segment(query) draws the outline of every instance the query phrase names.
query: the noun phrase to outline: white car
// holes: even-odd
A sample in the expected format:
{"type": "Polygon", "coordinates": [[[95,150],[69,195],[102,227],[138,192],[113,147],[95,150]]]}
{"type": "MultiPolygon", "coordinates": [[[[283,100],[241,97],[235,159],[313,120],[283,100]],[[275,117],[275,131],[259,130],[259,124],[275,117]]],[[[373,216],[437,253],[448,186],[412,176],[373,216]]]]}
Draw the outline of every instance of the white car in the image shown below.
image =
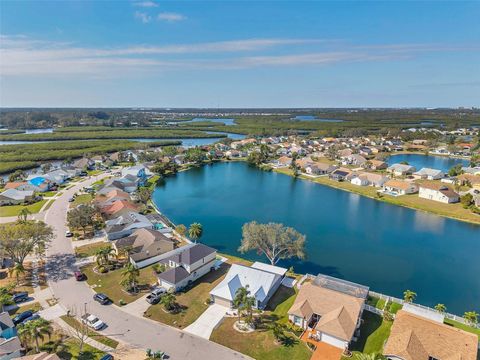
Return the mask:
{"type": "Polygon", "coordinates": [[[65,236],[68,237],[72,237],[73,235],[73,233],[72,232],[67,230],[65,233],[65,236]]]}
{"type": "Polygon", "coordinates": [[[82,322],[86,324],[90,327],[94,329],[94,330],[98,330],[102,329],[105,325],[106,324],[102,321],[96,316],[92,314],[84,314],[86,315],[82,316],[82,322]]]}

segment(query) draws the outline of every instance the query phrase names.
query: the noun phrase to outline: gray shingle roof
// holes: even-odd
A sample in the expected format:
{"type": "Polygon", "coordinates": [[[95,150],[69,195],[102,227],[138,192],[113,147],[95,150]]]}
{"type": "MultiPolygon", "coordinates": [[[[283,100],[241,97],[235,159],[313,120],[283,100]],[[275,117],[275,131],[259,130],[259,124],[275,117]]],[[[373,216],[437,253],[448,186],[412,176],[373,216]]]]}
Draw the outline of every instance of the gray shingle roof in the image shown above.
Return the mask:
{"type": "Polygon", "coordinates": [[[189,265],[193,264],[203,258],[217,251],[216,250],[203,244],[196,244],[187,248],[183,251],[176,254],[164,260],[166,263],[170,260],[174,261],[179,264],[184,264],[189,265]]]}
{"type": "Polygon", "coordinates": [[[176,284],[185,279],[190,275],[183,267],[176,267],[168,270],[158,275],[158,278],[167,282],[171,284],[176,284]]]}

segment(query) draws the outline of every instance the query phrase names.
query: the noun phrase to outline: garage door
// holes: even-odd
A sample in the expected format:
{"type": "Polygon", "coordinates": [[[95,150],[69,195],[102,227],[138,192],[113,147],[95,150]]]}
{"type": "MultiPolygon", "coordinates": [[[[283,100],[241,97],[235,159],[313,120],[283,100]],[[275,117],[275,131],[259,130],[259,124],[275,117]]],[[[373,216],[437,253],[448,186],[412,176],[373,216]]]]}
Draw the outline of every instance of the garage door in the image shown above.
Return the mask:
{"type": "Polygon", "coordinates": [[[214,295],[214,300],[215,304],[217,304],[226,307],[230,308],[231,306],[231,302],[229,300],[215,296],[214,295]]]}

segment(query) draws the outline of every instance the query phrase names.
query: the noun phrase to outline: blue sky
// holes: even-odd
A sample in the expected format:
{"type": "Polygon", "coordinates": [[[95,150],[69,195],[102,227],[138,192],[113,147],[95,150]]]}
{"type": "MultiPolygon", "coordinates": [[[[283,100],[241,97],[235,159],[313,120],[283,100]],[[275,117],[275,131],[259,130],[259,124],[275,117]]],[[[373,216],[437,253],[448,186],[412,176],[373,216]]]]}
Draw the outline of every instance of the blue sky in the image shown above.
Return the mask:
{"type": "Polygon", "coordinates": [[[480,106],[480,2],[386,1],[332,1],[175,1],[4,1],[0,1],[0,105],[7,107],[133,107],[337,107],[480,106]]]}

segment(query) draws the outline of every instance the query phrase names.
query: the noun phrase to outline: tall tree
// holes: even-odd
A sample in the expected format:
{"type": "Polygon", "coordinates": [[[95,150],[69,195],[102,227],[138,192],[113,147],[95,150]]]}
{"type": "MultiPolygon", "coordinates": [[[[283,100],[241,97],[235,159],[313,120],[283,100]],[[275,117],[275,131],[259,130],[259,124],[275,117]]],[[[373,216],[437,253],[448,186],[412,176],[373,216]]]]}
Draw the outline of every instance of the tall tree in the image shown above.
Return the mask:
{"type": "Polygon", "coordinates": [[[151,198],[152,194],[152,190],[146,187],[141,187],[137,192],[137,197],[139,201],[145,205],[147,205],[148,202],[151,198]]]}
{"type": "Polygon", "coordinates": [[[11,277],[15,276],[17,286],[19,283],[19,279],[21,275],[25,275],[26,271],[25,266],[24,268],[23,264],[16,263],[13,267],[9,268],[9,274],[11,277]]]}
{"type": "Polygon", "coordinates": [[[29,216],[31,213],[27,207],[23,207],[20,211],[18,215],[18,219],[17,221],[21,223],[26,223],[28,218],[28,214],[29,216]]]}
{"type": "Polygon", "coordinates": [[[52,228],[41,221],[36,222],[32,221],[29,221],[24,223],[6,224],[0,225],[0,248],[17,264],[23,265],[25,258],[29,255],[33,253],[40,255],[44,253],[45,249],[53,238],[53,232],[52,228]]]}
{"type": "Polygon", "coordinates": [[[196,242],[200,239],[203,234],[203,226],[199,223],[196,222],[191,224],[188,231],[189,233],[189,237],[195,241],[196,242]]]}
{"type": "Polygon", "coordinates": [[[242,254],[252,250],[256,250],[258,254],[264,254],[273,266],[281,259],[285,259],[295,257],[301,259],[305,258],[305,253],[304,249],[305,245],[306,237],[291,227],[286,227],[282,224],[275,223],[261,224],[254,221],[243,225],[242,230],[243,237],[241,242],[241,246],[238,249],[242,254]]]}
{"type": "Polygon", "coordinates": [[[120,284],[126,288],[128,290],[132,289],[135,292],[137,289],[137,284],[140,273],[139,269],[136,266],[129,262],[126,265],[123,269],[121,273],[122,278],[123,278],[120,284]]]}
{"type": "Polygon", "coordinates": [[[42,318],[38,318],[40,319],[32,320],[24,324],[19,326],[18,333],[19,336],[27,340],[33,340],[35,343],[35,349],[37,353],[40,351],[39,346],[39,339],[43,340],[46,334],[50,339],[53,329],[49,321],[42,318]]]}
{"type": "Polygon", "coordinates": [[[435,305],[435,310],[436,310],[441,313],[442,313],[442,314],[446,312],[447,308],[444,304],[438,303],[440,304],[435,305]]]}
{"type": "Polygon", "coordinates": [[[256,303],[256,300],[254,296],[250,296],[249,286],[247,284],[245,287],[241,287],[237,289],[233,302],[233,307],[238,310],[238,314],[239,318],[244,318],[246,323],[251,324],[253,323],[253,309],[256,303]]]}
{"type": "Polygon", "coordinates": [[[91,228],[95,223],[94,216],[96,215],[96,211],[94,207],[89,205],[82,205],[77,207],[70,210],[67,214],[67,223],[70,228],[81,229],[85,237],[86,231],[90,226],[91,228]]]}

